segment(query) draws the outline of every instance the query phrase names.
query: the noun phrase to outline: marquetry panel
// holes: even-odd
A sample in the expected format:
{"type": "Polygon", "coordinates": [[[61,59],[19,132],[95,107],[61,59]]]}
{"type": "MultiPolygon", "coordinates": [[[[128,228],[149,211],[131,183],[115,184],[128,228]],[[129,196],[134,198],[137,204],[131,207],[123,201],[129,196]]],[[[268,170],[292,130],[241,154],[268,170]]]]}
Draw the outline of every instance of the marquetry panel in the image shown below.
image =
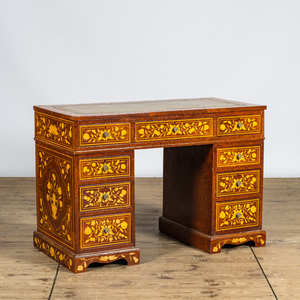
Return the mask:
{"type": "Polygon", "coordinates": [[[42,139],[54,144],[69,148],[73,148],[74,130],[74,123],[70,121],[60,118],[36,112],[35,115],[35,134],[36,138],[42,139]]]}
{"type": "Polygon", "coordinates": [[[245,171],[231,172],[221,173],[217,174],[216,182],[217,186],[217,197],[236,195],[255,193],[259,192],[260,172],[259,170],[254,170],[252,171],[245,171]]]}
{"type": "Polygon", "coordinates": [[[262,124],[261,123],[261,115],[245,115],[243,116],[220,117],[219,117],[217,121],[217,135],[219,136],[232,135],[255,134],[261,133],[262,124]]]}
{"type": "Polygon", "coordinates": [[[247,227],[254,227],[259,225],[259,199],[254,199],[250,200],[247,200],[230,202],[226,202],[216,203],[216,231],[220,231],[229,230],[247,227]]]}
{"type": "Polygon", "coordinates": [[[238,147],[222,148],[218,148],[217,153],[217,166],[220,167],[238,166],[245,165],[259,164],[260,162],[260,153],[261,149],[260,146],[249,146],[245,147],[238,147]]]}
{"type": "Polygon", "coordinates": [[[79,165],[79,174],[81,180],[94,179],[113,177],[122,177],[130,175],[130,156],[116,156],[114,157],[105,157],[93,159],[84,159],[80,160],[79,165]]]}
{"type": "Polygon", "coordinates": [[[73,182],[72,174],[73,168],[73,159],[68,156],[60,154],[43,147],[37,147],[37,210],[38,226],[39,230],[50,236],[58,242],[73,248],[74,244],[74,239],[73,234],[74,230],[73,217],[74,210],[72,198],[73,182]]]}
{"type": "Polygon", "coordinates": [[[127,143],[131,141],[130,134],[131,134],[130,127],[130,123],[116,123],[112,124],[106,124],[84,125],[80,126],[80,146],[84,146],[103,145],[110,144],[127,143]]]}
{"type": "Polygon", "coordinates": [[[141,122],[137,122],[135,125],[135,141],[149,141],[164,140],[175,139],[194,138],[209,137],[213,136],[213,118],[202,118],[200,119],[178,120],[163,121],[141,122]]]}
{"type": "Polygon", "coordinates": [[[86,248],[98,247],[117,244],[128,243],[131,241],[131,213],[125,214],[108,215],[104,216],[84,218],[80,219],[80,245],[81,249],[86,248]]]}
{"type": "Polygon", "coordinates": [[[106,184],[90,186],[84,186],[80,187],[80,211],[89,211],[116,208],[126,207],[130,207],[130,182],[124,182],[126,183],[106,184]]]}

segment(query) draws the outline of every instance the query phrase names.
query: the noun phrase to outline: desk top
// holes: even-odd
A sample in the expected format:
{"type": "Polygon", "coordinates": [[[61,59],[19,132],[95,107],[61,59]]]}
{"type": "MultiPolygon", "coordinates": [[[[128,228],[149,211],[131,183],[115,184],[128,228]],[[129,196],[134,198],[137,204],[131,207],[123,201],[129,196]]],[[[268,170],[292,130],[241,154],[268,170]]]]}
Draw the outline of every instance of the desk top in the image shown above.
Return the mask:
{"type": "Polygon", "coordinates": [[[210,97],[211,98],[199,98],[189,99],[142,101],[123,102],[101,103],[79,104],[55,105],[43,105],[33,107],[37,110],[46,110],[76,119],[82,119],[89,118],[93,116],[97,118],[101,117],[127,115],[149,115],[156,114],[175,113],[196,112],[211,112],[229,110],[233,109],[250,110],[259,108],[260,109],[266,109],[265,106],[246,103],[210,97]]]}

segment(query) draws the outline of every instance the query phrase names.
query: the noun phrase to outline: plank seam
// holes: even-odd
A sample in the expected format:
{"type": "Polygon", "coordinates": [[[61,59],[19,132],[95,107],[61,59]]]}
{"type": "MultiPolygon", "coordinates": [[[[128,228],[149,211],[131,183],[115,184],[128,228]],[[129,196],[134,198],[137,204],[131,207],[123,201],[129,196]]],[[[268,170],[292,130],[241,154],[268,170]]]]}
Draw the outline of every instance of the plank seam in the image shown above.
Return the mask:
{"type": "Polygon", "coordinates": [[[56,271],[56,272],[53,282],[52,286],[48,299],[49,300],[51,299],[52,293],[53,292],[56,281],[58,275],[59,267],[60,269],[60,264],[58,264],[56,271]]]}
{"type": "Polygon", "coordinates": [[[268,279],[266,274],[263,269],[262,266],[259,261],[258,258],[253,250],[253,248],[251,245],[250,248],[260,268],[270,288],[276,300],[278,300],[278,298],[271,284],[268,279]]]}

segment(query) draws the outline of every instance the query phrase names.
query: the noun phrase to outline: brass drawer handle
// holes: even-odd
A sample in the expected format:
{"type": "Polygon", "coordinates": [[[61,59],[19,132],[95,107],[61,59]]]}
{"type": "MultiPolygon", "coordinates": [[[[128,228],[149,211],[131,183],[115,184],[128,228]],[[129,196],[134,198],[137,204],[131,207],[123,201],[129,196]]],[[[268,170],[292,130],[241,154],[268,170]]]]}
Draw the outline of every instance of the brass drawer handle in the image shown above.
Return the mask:
{"type": "Polygon", "coordinates": [[[103,231],[104,231],[105,234],[108,234],[110,232],[110,228],[106,227],[105,227],[103,231]]]}
{"type": "Polygon", "coordinates": [[[103,169],[104,172],[108,172],[109,168],[107,165],[104,165],[102,169],[103,169]]]}
{"type": "Polygon", "coordinates": [[[237,157],[238,161],[239,160],[243,158],[243,155],[240,153],[238,153],[236,157],[237,157]]]}
{"type": "Polygon", "coordinates": [[[177,133],[179,130],[180,129],[176,126],[175,125],[172,129],[173,133],[177,133]]]}
{"type": "Polygon", "coordinates": [[[243,123],[239,122],[237,124],[237,128],[240,129],[244,126],[243,123]]]}
{"type": "Polygon", "coordinates": [[[237,212],[235,216],[237,219],[241,218],[242,214],[241,216],[241,213],[237,212]]]}
{"type": "Polygon", "coordinates": [[[110,133],[106,131],[103,132],[103,137],[106,138],[108,138],[110,135],[110,133]]]}
{"type": "Polygon", "coordinates": [[[108,200],[109,199],[109,195],[105,193],[104,193],[102,197],[104,201],[105,200],[108,200]]]}
{"type": "Polygon", "coordinates": [[[242,185],[242,182],[239,180],[236,181],[236,186],[239,187],[242,185]]]}

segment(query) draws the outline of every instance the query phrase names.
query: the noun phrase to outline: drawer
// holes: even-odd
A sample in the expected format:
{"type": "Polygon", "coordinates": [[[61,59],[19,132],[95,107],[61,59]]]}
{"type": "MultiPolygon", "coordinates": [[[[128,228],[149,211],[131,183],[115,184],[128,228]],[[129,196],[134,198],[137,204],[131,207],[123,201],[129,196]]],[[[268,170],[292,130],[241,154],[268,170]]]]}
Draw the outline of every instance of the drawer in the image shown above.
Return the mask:
{"type": "Polygon", "coordinates": [[[130,182],[125,182],[123,183],[94,185],[92,186],[82,186],[79,188],[80,206],[80,212],[86,212],[96,210],[110,209],[117,208],[130,207],[131,203],[131,197],[130,192],[131,186],[130,182]]]}
{"type": "Polygon", "coordinates": [[[160,121],[144,122],[137,122],[135,125],[135,139],[137,142],[146,141],[144,142],[151,141],[190,138],[210,137],[213,136],[213,118],[199,118],[201,119],[177,120],[160,121]]]}
{"type": "Polygon", "coordinates": [[[261,148],[260,146],[248,146],[246,147],[238,147],[222,148],[218,148],[217,151],[217,167],[223,167],[238,166],[247,165],[260,164],[260,160],[261,148]]]}
{"type": "Polygon", "coordinates": [[[106,157],[91,159],[81,159],[79,162],[79,168],[80,180],[96,179],[114,177],[122,177],[131,175],[130,166],[130,155],[124,156],[106,157]]]}
{"type": "Polygon", "coordinates": [[[217,192],[217,197],[221,197],[235,195],[240,195],[244,194],[257,193],[259,192],[260,174],[260,170],[252,170],[250,171],[240,171],[234,172],[218,173],[216,178],[217,192]]]}
{"type": "Polygon", "coordinates": [[[249,200],[246,200],[230,202],[224,202],[216,203],[216,231],[232,230],[240,228],[249,227],[254,227],[259,225],[259,199],[253,199],[249,200]]]}
{"type": "Polygon", "coordinates": [[[131,242],[131,216],[130,212],[125,214],[121,214],[109,215],[98,217],[80,218],[80,245],[81,249],[88,248],[107,246],[117,244],[127,243],[131,242]]]}
{"type": "Polygon", "coordinates": [[[80,146],[88,146],[105,145],[110,144],[127,143],[131,141],[130,132],[131,134],[130,127],[130,123],[115,123],[113,124],[105,124],[85,125],[81,125],[79,130],[80,138],[79,136],[80,146]]]}
{"type": "Polygon", "coordinates": [[[253,134],[257,134],[261,133],[261,115],[245,115],[241,116],[219,117],[217,120],[217,135],[219,136],[234,135],[253,134]]]}

